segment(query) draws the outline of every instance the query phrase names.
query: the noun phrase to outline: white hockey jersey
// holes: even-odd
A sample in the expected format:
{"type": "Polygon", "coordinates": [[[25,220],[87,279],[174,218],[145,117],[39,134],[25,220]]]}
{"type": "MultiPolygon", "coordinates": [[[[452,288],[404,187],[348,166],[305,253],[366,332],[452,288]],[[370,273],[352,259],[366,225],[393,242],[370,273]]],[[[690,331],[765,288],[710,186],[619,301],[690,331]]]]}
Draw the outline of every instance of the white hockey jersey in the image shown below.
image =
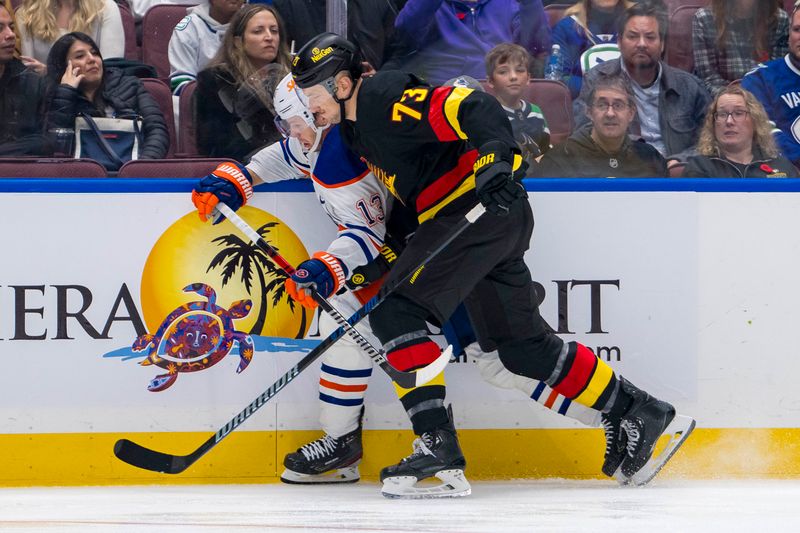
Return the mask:
{"type": "Polygon", "coordinates": [[[206,67],[219,48],[229,25],[219,23],[210,16],[208,2],[188,9],[187,14],[175,27],[169,42],[168,55],[170,66],[170,86],[174,95],[179,95],[183,87],[189,82],[196,79],[197,73],[206,67]]]}
{"type": "Polygon", "coordinates": [[[348,276],[357,267],[372,261],[377,256],[382,245],[386,229],[387,190],[368,169],[363,161],[346,147],[342,141],[338,124],[328,129],[319,151],[305,154],[298,140],[292,138],[269,145],[254,155],[247,167],[267,183],[290,179],[311,178],[320,203],[333,222],[338,225],[338,235],[326,250],[344,263],[348,270],[348,276]]]}

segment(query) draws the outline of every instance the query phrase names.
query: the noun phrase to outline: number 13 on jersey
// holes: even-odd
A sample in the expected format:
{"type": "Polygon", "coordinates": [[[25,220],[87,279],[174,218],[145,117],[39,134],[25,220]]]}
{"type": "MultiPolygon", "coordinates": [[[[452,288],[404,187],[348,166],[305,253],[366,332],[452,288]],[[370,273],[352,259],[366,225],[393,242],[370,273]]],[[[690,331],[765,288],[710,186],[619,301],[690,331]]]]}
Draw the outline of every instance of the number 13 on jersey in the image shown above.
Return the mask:
{"type": "Polygon", "coordinates": [[[400,100],[393,105],[392,110],[392,121],[398,122],[402,121],[404,115],[408,116],[415,120],[419,120],[423,117],[421,113],[403,102],[414,103],[424,102],[428,94],[428,89],[424,88],[415,88],[404,91],[400,100]]]}

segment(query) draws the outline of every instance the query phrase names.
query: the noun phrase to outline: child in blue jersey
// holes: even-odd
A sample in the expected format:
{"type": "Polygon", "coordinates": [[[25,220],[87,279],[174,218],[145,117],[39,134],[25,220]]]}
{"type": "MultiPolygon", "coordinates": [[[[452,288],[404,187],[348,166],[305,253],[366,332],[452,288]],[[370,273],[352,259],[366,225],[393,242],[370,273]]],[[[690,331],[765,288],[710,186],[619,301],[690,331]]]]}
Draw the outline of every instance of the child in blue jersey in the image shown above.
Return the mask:
{"type": "Polygon", "coordinates": [[[523,158],[529,163],[529,169],[533,167],[534,160],[550,149],[550,131],[541,109],[536,105],[522,98],[530,82],[529,68],[532,58],[525,48],[515,44],[505,43],[493,48],[486,56],[485,61],[488,84],[505,111],[511,123],[514,139],[522,150],[523,158]]]}

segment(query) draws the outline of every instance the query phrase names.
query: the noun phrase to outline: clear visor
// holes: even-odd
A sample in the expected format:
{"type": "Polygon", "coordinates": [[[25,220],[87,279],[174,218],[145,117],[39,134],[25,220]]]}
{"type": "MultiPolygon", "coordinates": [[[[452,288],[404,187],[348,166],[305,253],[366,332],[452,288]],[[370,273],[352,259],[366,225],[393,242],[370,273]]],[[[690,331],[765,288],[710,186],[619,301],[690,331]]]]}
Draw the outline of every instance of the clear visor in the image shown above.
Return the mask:
{"type": "Polygon", "coordinates": [[[284,120],[278,116],[275,119],[275,125],[279,132],[284,136],[288,138],[294,137],[298,139],[300,135],[305,129],[310,127],[303,117],[296,115],[284,120]]]}

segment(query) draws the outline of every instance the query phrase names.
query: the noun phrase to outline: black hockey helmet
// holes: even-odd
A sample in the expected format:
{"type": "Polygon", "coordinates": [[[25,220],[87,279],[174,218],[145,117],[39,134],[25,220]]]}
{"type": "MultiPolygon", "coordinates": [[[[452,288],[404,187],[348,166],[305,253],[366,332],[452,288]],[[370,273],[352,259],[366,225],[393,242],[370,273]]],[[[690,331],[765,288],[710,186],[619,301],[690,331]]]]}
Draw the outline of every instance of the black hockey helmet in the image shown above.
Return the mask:
{"type": "Polygon", "coordinates": [[[333,33],[326,32],[318,35],[312,39],[298,51],[292,61],[292,74],[299,88],[305,88],[322,83],[343,71],[349,72],[353,80],[358,80],[362,74],[361,55],[357,46],[343,37],[333,33]]]}

